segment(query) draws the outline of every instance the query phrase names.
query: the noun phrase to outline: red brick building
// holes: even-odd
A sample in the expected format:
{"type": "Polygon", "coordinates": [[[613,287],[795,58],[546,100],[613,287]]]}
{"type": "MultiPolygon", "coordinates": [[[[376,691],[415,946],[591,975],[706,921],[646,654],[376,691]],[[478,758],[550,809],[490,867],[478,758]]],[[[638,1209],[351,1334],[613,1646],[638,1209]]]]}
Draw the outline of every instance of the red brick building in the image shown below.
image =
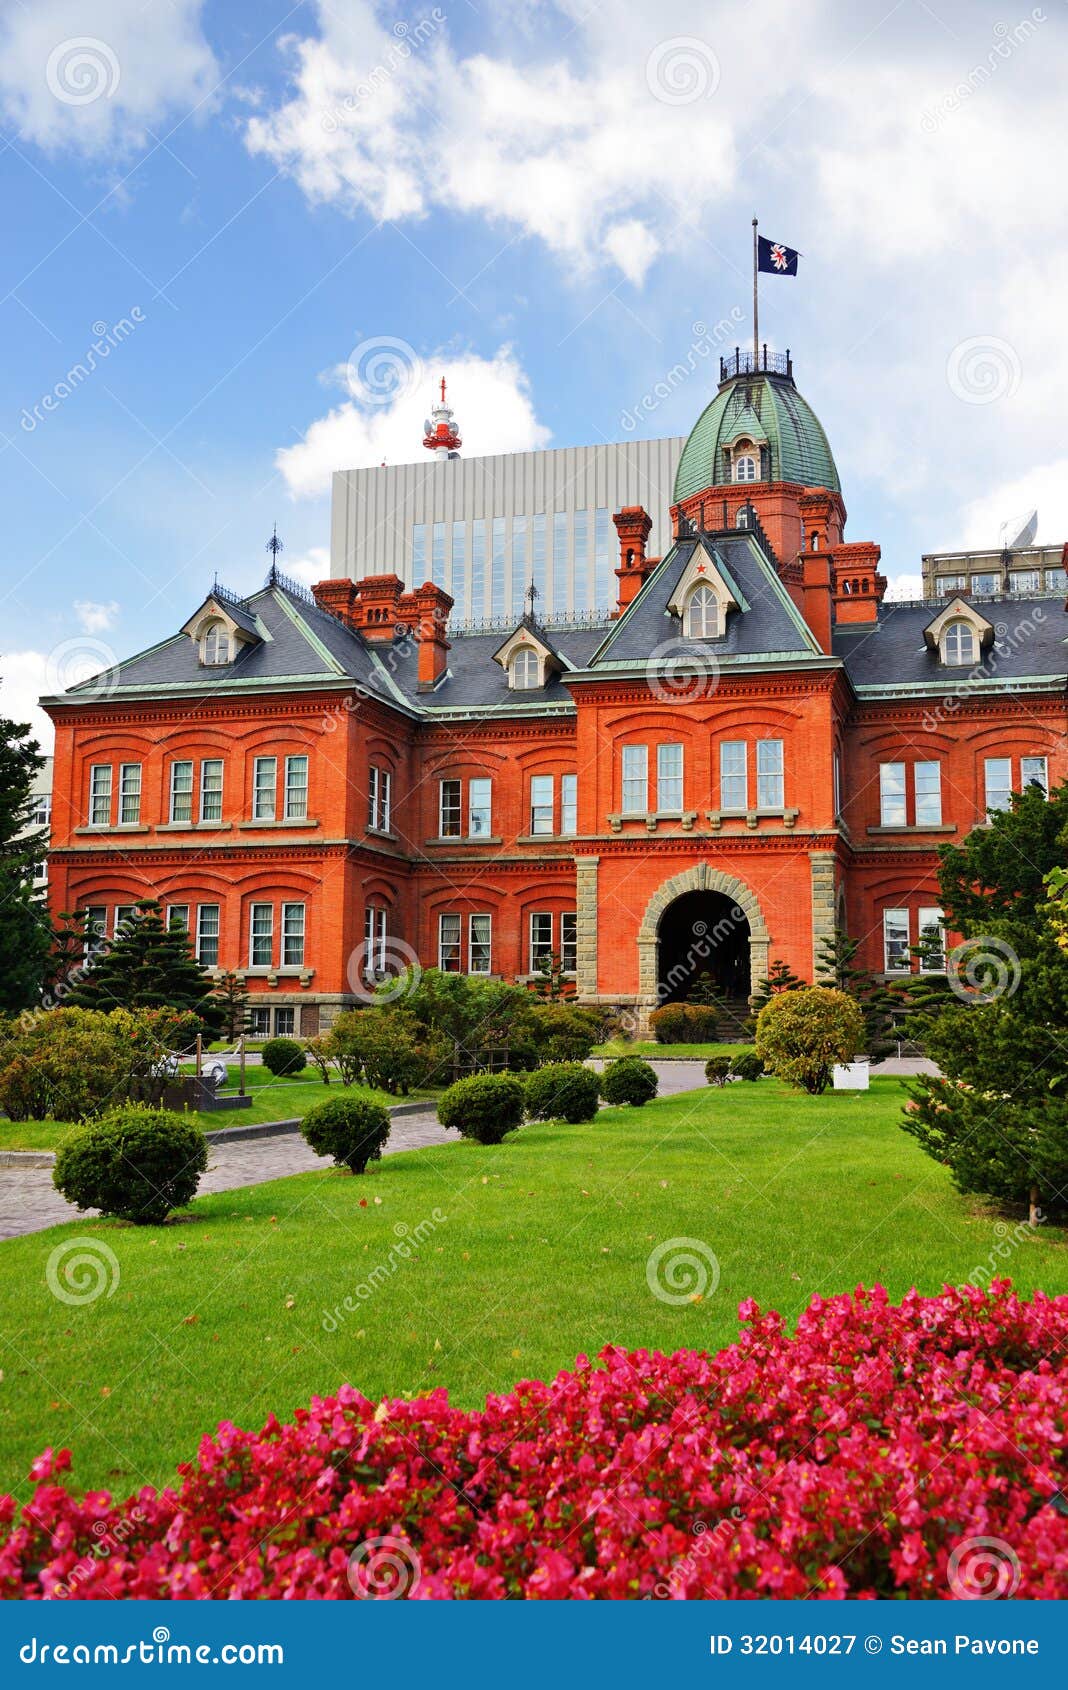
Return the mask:
{"type": "Polygon", "coordinates": [[[878,545],[845,541],[846,511],[831,449],[785,358],[732,358],[681,454],[672,511],[675,540],[663,560],[645,556],[650,519],[640,508],[619,512],[619,609],[602,624],[520,622],[516,627],[450,629],[450,598],[432,583],[410,591],[367,559],[364,579],[325,581],[310,596],[273,572],[262,590],[243,599],[216,587],[178,633],[46,706],[57,724],[50,893],[55,910],[88,909],[104,935],[138,897],[153,893],[188,927],[203,962],[245,976],[262,1030],[311,1033],[367,992],[367,978],[408,961],[522,980],[546,952],[560,953],[582,1000],[636,1006],[641,1017],[709,970],[729,997],[742,1000],[778,956],[811,979],[819,943],[839,921],[863,941],[865,963],[893,975],[916,965],[909,948],[940,925],[935,854],[1029,781],[1064,780],[1068,627],[1063,592],[886,604],[878,545]]]}

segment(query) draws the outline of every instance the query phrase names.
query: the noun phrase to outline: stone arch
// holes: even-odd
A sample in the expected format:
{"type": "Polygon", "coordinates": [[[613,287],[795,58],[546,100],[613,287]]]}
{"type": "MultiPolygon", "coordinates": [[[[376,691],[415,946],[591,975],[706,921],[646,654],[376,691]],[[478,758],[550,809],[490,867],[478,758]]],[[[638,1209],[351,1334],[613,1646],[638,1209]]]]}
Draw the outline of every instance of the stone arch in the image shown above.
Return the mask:
{"type": "Polygon", "coordinates": [[[658,1007],[657,943],[659,923],[664,912],[674,900],[685,893],[705,891],[723,893],[740,907],[748,920],[750,931],[751,990],[767,975],[770,939],[764,915],[756,896],[746,884],[703,861],[693,867],[665,881],[649,900],[638,932],[639,970],[639,1001],[646,1010],[658,1007]]]}

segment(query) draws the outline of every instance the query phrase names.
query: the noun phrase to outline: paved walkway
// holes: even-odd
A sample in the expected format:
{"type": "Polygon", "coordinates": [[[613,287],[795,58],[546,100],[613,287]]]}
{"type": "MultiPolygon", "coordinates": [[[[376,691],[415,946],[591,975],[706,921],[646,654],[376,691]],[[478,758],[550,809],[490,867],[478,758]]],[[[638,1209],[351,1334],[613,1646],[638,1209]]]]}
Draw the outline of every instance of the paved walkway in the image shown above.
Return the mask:
{"type": "MultiPolygon", "coordinates": [[[[314,1155],[297,1130],[275,1137],[241,1139],[211,1144],[209,1167],[200,1184],[200,1193],[211,1193],[252,1185],[330,1165],[329,1160],[314,1155]]],[[[52,1185],[51,1166],[0,1167],[0,1239],[28,1234],[78,1217],[81,1212],[71,1207],[52,1185]]],[[[395,1118],[386,1154],[456,1142],[440,1125],[433,1110],[395,1118]]],[[[653,1061],[659,1080],[660,1096],[672,1095],[704,1086],[704,1063],[699,1059],[653,1061]]],[[[934,1065],[920,1060],[894,1058],[872,1068],[875,1074],[905,1074],[934,1071],[934,1065]]]]}

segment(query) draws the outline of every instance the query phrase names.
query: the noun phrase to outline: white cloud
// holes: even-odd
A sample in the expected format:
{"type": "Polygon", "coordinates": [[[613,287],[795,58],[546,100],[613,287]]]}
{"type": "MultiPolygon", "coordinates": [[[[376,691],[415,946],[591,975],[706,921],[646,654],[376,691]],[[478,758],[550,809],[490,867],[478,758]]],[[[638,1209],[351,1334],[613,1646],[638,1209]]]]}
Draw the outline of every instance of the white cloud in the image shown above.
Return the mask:
{"type": "Polygon", "coordinates": [[[283,571],[304,586],[310,587],[330,577],[330,563],[329,548],[320,546],[311,546],[303,555],[288,560],[284,558],[282,564],[283,571]]]}
{"type": "Polygon", "coordinates": [[[119,604],[113,600],[106,603],[99,603],[89,600],[75,600],[73,607],[78,620],[84,631],[91,634],[103,632],[112,627],[120,609],[119,604]]]}
{"type": "Polygon", "coordinates": [[[298,445],[278,450],[276,461],[292,494],[305,498],[328,491],[333,471],[383,463],[413,462],[423,457],[423,428],[440,376],[446,376],[448,396],[462,434],[464,455],[507,453],[539,448],[549,443],[549,430],[537,420],[527,378],[510,348],[503,346],[491,360],[472,354],[437,354],[424,365],[408,347],[403,365],[398,363],[400,343],[387,337],[361,343],[366,355],[357,362],[369,385],[363,389],[353,366],[353,388],[364,396],[348,400],[313,422],[298,445]],[[384,367],[401,372],[395,387],[377,385],[374,347],[384,348],[384,367]],[[371,402],[374,394],[386,402],[371,402]]]}
{"type": "Polygon", "coordinates": [[[966,506],[963,515],[963,532],[953,543],[966,547],[995,546],[1002,542],[1002,524],[1022,521],[1032,509],[1038,512],[1037,544],[1058,544],[1068,538],[1068,456],[1033,467],[1017,477],[1005,480],[966,506]]]}
{"type": "Polygon", "coordinates": [[[924,595],[922,578],[921,574],[899,573],[890,578],[886,594],[887,601],[894,602],[922,599],[924,595]]]}
{"type": "Polygon", "coordinates": [[[163,0],[146,5],[143,0],[48,0],[47,4],[9,6],[0,33],[0,106],[24,138],[49,151],[67,146],[92,155],[139,146],[152,139],[147,132],[169,116],[182,116],[209,95],[218,75],[215,61],[200,28],[203,0],[163,0]]]}
{"type": "Polygon", "coordinates": [[[0,715],[17,723],[29,723],[43,751],[51,753],[54,742],[54,730],[52,722],[38,706],[37,699],[49,691],[50,662],[48,654],[32,650],[5,653],[0,659],[0,715]]]}

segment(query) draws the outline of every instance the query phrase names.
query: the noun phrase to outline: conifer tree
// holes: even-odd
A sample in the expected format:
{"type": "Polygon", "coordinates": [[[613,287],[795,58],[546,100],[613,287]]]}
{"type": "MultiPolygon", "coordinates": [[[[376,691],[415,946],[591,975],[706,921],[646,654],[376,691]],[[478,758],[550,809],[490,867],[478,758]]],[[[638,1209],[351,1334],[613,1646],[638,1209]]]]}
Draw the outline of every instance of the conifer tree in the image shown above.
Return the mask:
{"type": "Polygon", "coordinates": [[[101,947],[64,996],[65,1002],[74,1007],[101,1010],[171,1007],[197,1015],[207,1036],[217,1036],[226,1014],[215,992],[215,983],[193,956],[187,931],[181,925],[167,926],[160,903],[150,899],[139,902],[112,942],[101,947]]]}
{"type": "Polygon", "coordinates": [[[216,995],[223,1017],[220,1026],[220,1035],[229,1041],[234,1042],[248,1033],[250,1023],[249,1008],[249,993],[234,972],[228,971],[220,976],[216,989],[216,995]]]}
{"type": "Polygon", "coordinates": [[[861,1010],[865,1026],[865,1052],[874,1061],[878,1061],[894,1049],[895,1011],[900,1007],[896,995],[870,971],[855,965],[860,942],[850,937],[843,927],[836,926],[833,935],[820,941],[817,957],[817,983],[838,989],[854,999],[861,1010]]]}
{"type": "Polygon", "coordinates": [[[0,718],[0,1013],[11,1013],[35,1006],[40,1000],[52,937],[45,897],[34,886],[35,871],[45,857],[48,839],[44,830],[33,827],[33,777],[45,764],[36,741],[30,738],[30,726],[0,718]]]}

